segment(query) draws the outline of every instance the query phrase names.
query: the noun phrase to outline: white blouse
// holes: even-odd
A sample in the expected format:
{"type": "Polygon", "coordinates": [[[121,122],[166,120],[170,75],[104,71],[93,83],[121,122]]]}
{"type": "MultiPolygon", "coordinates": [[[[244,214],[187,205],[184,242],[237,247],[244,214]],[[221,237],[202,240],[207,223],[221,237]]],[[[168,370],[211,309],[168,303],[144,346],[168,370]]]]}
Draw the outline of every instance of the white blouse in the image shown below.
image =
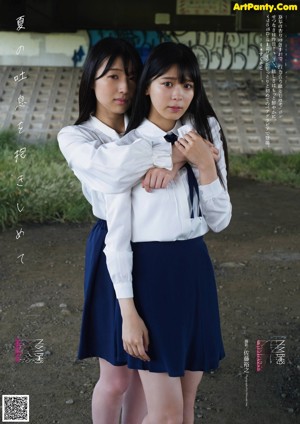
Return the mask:
{"type": "MultiPolygon", "coordinates": [[[[218,163],[226,188],[221,185],[219,178],[209,184],[199,186],[202,217],[197,217],[197,198],[194,204],[194,218],[191,218],[191,206],[189,202],[189,190],[186,167],[179,170],[174,180],[170,182],[166,189],[157,189],[148,194],[139,184],[130,189],[118,194],[105,194],[106,213],[108,229],[108,233],[105,240],[106,246],[104,250],[107,260],[108,269],[115,288],[117,298],[126,298],[133,297],[132,282],[132,253],[130,241],[136,242],[159,241],[170,241],[190,239],[203,235],[211,229],[215,232],[219,232],[228,226],[232,213],[232,207],[227,189],[227,174],[223,147],[220,135],[220,126],[215,118],[210,117],[209,121],[215,146],[220,150],[220,157],[218,163]]],[[[172,144],[165,141],[164,137],[166,133],[148,120],[144,120],[140,127],[132,131],[116,142],[116,146],[123,143],[135,145],[142,139],[146,147],[152,141],[163,144],[172,144]]],[[[191,125],[185,125],[178,128],[178,124],[172,131],[181,137],[192,129],[191,125]]],[[[141,155],[133,162],[138,168],[141,155]]],[[[199,177],[199,170],[193,167],[196,177],[199,177]]],[[[149,152],[145,150],[144,155],[149,156],[149,152]]]]}
{"type": "MultiPolygon", "coordinates": [[[[92,115],[88,120],[81,124],[64,127],[57,136],[60,149],[67,161],[69,166],[82,184],[83,191],[89,202],[93,204],[93,212],[95,216],[104,219],[103,208],[98,206],[91,198],[91,190],[96,192],[119,193],[133,186],[146,173],[148,169],[154,166],[163,168],[172,169],[172,149],[169,143],[162,143],[161,140],[148,140],[136,139],[133,144],[116,147],[112,141],[119,140],[120,136],[116,131],[103,123],[92,115]]],[[[127,126],[127,118],[124,125],[127,126]]]]}
{"type": "MultiPolygon", "coordinates": [[[[101,122],[96,117],[92,116],[82,124],[64,127],[57,136],[60,149],[68,164],[82,184],[82,190],[85,197],[92,207],[93,215],[101,219],[106,219],[106,210],[103,192],[113,193],[120,192],[132,187],[146,173],[148,169],[154,166],[170,169],[172,168],[172,151],[169,143],[162,143],[139,140],[135,143],[116,148],[114,142],[120,139],[120,135],[115,130],[101,122]]],[[[128,120],[125,116],[125,128],[128,120]]]]}

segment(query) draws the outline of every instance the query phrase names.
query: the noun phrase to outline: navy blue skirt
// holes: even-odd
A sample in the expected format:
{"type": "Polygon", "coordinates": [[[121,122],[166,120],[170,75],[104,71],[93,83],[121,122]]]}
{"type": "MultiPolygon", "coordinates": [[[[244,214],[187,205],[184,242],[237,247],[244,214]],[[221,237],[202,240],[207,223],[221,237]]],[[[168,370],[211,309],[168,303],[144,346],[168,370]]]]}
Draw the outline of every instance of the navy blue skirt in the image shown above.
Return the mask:
{"type": "Polygon", "coordinates": [[[137,310],[148,328],[150,341],[148,353],[152,361],[145,362],[129,355],[123,350],[122,335],[122,320],[119,306],[106,265],[106,260],[103,250],[107,230],[105,221],[99,220],[92,230],[87,243],[85,278],[85,298],[78,359],[95,356],[105,359],[114,365],[127,365],[132,369],[148,370],[152,372],[165,372],[174,377],[183,376],[185,371],[208,371],[218,368],[219,362],[225,355],[221,332],[217,292],[213,268],[203,237],[187,240],[170,242],[146,242],[132,243],[133,255],[133,283],[134,299],[137,310]]]}
{"type": "Polygon", "coordinates": [[[105,245],[104,241],[107,233],[107,228],[106,221],[98,220],[92,229],[88,238],[86,247],[85,264],[84,289],[84,304],[78,355],[78,359],[82,359],[90,357],[100,357],[105,359],[114,365],[127,365],[127,353],[123,350],[122,335],[122,320],[118,301],[116,298],[114,289],[106,264],[106,257],[103,251],[105,245]]]}

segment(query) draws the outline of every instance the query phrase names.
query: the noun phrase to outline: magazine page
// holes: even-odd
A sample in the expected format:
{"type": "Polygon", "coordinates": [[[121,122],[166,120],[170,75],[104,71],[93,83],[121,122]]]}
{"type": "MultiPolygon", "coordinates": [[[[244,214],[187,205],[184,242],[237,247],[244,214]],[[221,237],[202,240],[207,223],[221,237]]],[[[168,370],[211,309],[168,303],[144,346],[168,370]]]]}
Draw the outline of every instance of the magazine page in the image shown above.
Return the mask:
{"type": "MultiPolygon", "coordinates": [[[[300,77],[299,1],[263,2],[189,0],[140,2],[65,2],[3,2],[0,20],[0,185],[1,261],[0,278],[0,378],[2,422],[29,422],[33,424],[142,423],[145,416],[158,416],[149,402],[149,393],[165,402],[172,390],[147,390],[148,375],[166,376],[171,387],[177,387],[179,396],[183,413],[193,410],[195,423],[293,423],[299,414],[299,263],[300,77]],[[96,105],[105,93],[102,87],[97,93],[96,84],[102,84],[109,56],[104,56],[93,76],[83,67],[93,46],[110,37],[124,40],[134,47],[144,63],[156,47],[166,42],[187,45],[198,60],[203,87],[198,104],[209,106],[201,110],[199,128],[213,116],[217,120],[211,130],[197,134],[214,159],[217,169],[222,165],[225,186],[218,181],[219,175],[203,183],[202,168],[197,175],[201,216],[185,216],[175,237],[171,230],[177,216],[192,207],[186,168],[166,172],[147,194],[142,187],[148,169],[166,168],[170,165],[172,149],[185,150],[192,139],[177,140],[161,160],[162,140],[157,157],[154,133],[148,137],[146,154],[132,146],[109,146],[124,135],[134,97],[119,94],[111,116],[119,114],[116,127],[101,119],[96,105]],[[196,328],[191,338],[197,345],[186,342],[183,351],[199,365],[185,364],[185,375],[168,375],[155,348],[163,343],[164,336],[155,336],[157,328],[161,331],[174,301],[178,306],[168,335],[176,347],[171,356],[182,348],[177,319],[184,297],[179,286],[162,292],[154,306],[155,329],[145,316],[143,300],[138,304],[138,289],[133,289],[133,300],[144,323],[141,345],[150,354],[150,362],[138,360],[140,352],[131,350],[124,342],[125,322],[106,263],[105,248],[109,189],[116,193],[135,175],[139,176],[128,190],[132,190],[132,246],[173,245],[205,239],[212,266],[203,268],[199,247],[199,268],[193,274],[188,267],[172,273],[167,267],[180,267],[180,261],[162,256],[165,279],[158,283],[149,271],[160,269],[159,258],[149,254],[141,266],[149,299],[171,278],[187,288],[193,275],[208,286],[197,294],[188,287],[187,315],[196,301],[200,313],[189,321],[183,319],[187,334],[196,328]],[[191,375],[198,376],[195,402],[188,406],[186,389],[192,387],[191,375]],[[219,357],[216,365],[204,365],[208,342],[219,357]],[[227,204],[227,223],[220,229],[213,225],[227,204]],[[87,102],[84,91],[93,93],[94,105],[84,112],[87,102]],[[160,216],[167,216],[167,226],[158,221],[160,216]],[[135,218],[146,215],[146,219],[135,225],[135,218]],[[220,324],[221,340],[214,335],[220,324]],[[68,136],[57,137],[63,127],[68,136]],[[88,72],[91,83],[84,81],[88,72]]],[[[187,63],[174,84],[193,91],[191,99],[198,95],[187,63]]],[[[128,64],[122,59],[112,78],[126,75],[128,85],[139,86],[138,78],[129,77],[128,64]]],[[[117,248],[112,257],[124,271],[131,258],[129,250],[118,257],[117,248]]],[[[133,287],[142,257],[133,250],[133,287]]],[[[115,222],[125,220],[127,203],[115,222]]],[[[145,91],[145,105],[151,83],[162,75],[155,75],[145,91]]],[[[173,104],[173,117],[179,112],[178,104],[173,104]]]]}

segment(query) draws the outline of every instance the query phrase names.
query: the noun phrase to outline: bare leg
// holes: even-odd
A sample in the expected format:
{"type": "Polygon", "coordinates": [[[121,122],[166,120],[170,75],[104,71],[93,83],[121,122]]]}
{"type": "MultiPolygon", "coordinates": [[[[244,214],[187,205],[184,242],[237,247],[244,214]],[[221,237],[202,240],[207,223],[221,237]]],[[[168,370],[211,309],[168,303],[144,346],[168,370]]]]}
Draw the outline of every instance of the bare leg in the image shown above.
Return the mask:
{"type": "Polygon", "coordinates": [[[180,377],[169,377],[169,375],[165,373],[151,373],[147,371],[139,371],[139,372],[144,389],[148,410],[148,414],[142,422],[144,424],[183,424],[183,399],[181,382],[180,377]]]}
{"type": "Polygon", "coordinates": [[[143,388],[138,371],[134,370],[131,374],[130,383],[128,388],[125,394],[123,399],[122,412],[122,417],[121,424],[141,424],[144,418],[147,414],[147,408],[145,396],[143,388]]]}
{"type": "Polygon", "coordinates": [[[183,413],[183,424],[194,424],[194,405],[198,386],[201,380],[203,375],[203,371],[191,372],[193,371],[185,371],[185,375],[181,379],[184,406],[183,413]]]}
{"type": "Polygon", "coordinates": [[[92,404],[92,414],[93,424],[118,424],[120,416],[122,402],[124,394],[128,388],[132,371],[127,368],[127,366],[112,366],[110,363],[103,359],[99,358],[100,366],[100,377],[93,391],[92,404]]]}

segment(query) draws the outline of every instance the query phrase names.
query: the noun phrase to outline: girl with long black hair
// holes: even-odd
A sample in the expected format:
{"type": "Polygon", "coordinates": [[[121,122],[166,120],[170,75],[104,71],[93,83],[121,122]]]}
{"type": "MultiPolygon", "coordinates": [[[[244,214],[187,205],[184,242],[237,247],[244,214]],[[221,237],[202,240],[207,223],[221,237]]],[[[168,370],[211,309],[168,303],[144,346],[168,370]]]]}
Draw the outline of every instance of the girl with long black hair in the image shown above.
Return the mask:
{"type": "MultiPolygon", "coordinates": [[[[107,232],[105,200],[101,190],[113,192],[127,188],[153,166],[172,167],[171,152],[170,146],[158,146],[153,148],[152,143],[142,143],[125,146],[115,149],[113,145],[125,131],[132,102],[142,66],[138,53],[130,43],[120,39],[108,38],[100,41],[91,48],[84,64],[79,93],[79,116],[75,124],[64,128],[58,134],[59,146],[69,165],[82,184],[83,193],[93,208],[93,213],[98,219],[89,236],[86,249],[84,292],[84,304],[78,358],[99,357],[100,369],[100,377],[94,389],[92,403],[93,424],[118,424],[122,402],[122,424],[140,423],[146,413],[144,396],[138,373],[127,368],[126,352],[118,349],[122,335],[115,332],[115,317],[119,312],[119,307],[106,265],[106,260],[103,252],[105,236],[107,232]],[[132,154],[132,148],[138,153],[140,146],[150,153],[137,164],[132,154]],[[118,352],[112,359],[112,352],[118,352]]],[[[160,170],[159,178],[155,181],[149,182],[150,187],[164,187],[173,177],[174,171],[160,170]]]]}
{"type": "MultiPolygon", "coordinates": [[[[177,150],[179,160],[187,163],[165,190],[154,190],[151,194],[142,189],[140,184],[119,194],[105,194],[108,231],[105,250],[108,268],[120,306],[120,313],[115,316],[114,328],[118,334],[122,331],[123,348],[127,353],[128,368],[139,370],[146,397],[148,414],[142,422],[149,424],[190,424],[194,422],[194,404],[197,388],[204,371],[216,369],[225,355],[221,331],[216,285],[213,268],[203,237],[210,229],[217,233],[227,227],[230,221],[232,208],[227,189],[227,151],[225,138],[216,116],[205,94],[196,57],[186,45],[172,43],[164,43],[154,48],[146,62],[139,82],[131,119],[125,136],[116,143],[121,148],[136,143],[152,142],[163,146],[173,144],[177,150]]],[[[135,158],[136,168],[143,159],[142,147],[135,158]]],[[[145,148],[144,156],[149,155],[145,148]]]]}

